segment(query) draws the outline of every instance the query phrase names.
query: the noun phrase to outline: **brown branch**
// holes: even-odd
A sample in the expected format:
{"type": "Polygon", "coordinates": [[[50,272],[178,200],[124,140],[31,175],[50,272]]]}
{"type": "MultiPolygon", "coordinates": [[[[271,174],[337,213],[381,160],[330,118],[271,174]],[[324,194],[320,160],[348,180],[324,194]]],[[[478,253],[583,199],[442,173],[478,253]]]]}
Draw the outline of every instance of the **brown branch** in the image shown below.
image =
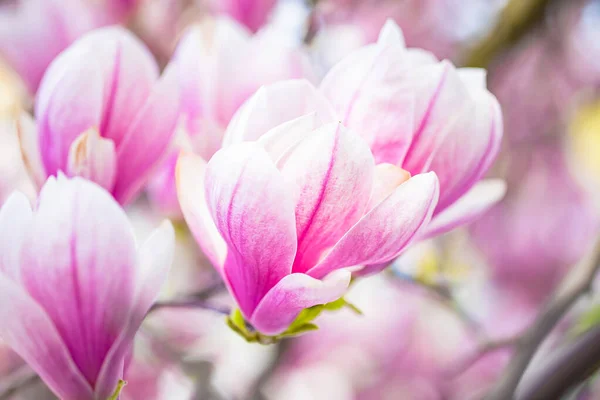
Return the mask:
{"type": "Polygon", "coordinates": [[[470,56],[466,61],[465,65],[472,67],[479,67],[486,68],[497,54],[518,41],[543,19],[544,12],[551,0],[511,0],[506,6],[501,15],[494,29],[472,51],[470,56]]]}
{"type": "Polygon", "coordinates": [[[29,366],[25,365],[5,378],[3,378],[0,384],[0,400],[8,400],[19,391],[24,388],[35,383],[39,380],[39,377],[29,366]]]}
{"type": "Polygon", "coordinates": [[[225,288],[224,283],[219,280],[197,293],[180,299],[176,299],[159,302],[157,302],[152,306],[148,312],[148,314],[159,309],[166,308],[197,308],[211,310],[225,315],[229,315],[231,311],[228,307],[211,304],[207,300],[225,288]]]}
{"type": "Polygon", "coordinates": [[[521,338],[520,336],[511,336],[509,337],[493,340],[489,340],[483,341],[479,347],[470,355],[458,363],[456,367],[450,369],[448,373],[449,377],[455,377],[466,371],[488,354],[504,349],[517,346],[518,343],[521,338]]]}
{"type": "Polygon", "coordinates": [[[556,293],[546,304],[531,326],[526,330],[519,341],[514,355],[499,381],[487,396],[485,400],[506,400],[514,398],[515,391],[524,373],[542,342],[571,307],[582,295],[591,290],[592,281],[600,267],[600,241],[596,246],[594,259],[590,262],[581,263],[567,278],[556,293]]]}
{"type": "Polygon", "coordinates": [[[596,326],[586,333],[577,338],[574,342],[567,345],[549,356],[544,362],[544,367],[535,373],[526,376],[518,387],[516,395],[517,400],[527,400],[559,398],[572,388],[589,378],[600,367],[600,326],[596,326]]]}

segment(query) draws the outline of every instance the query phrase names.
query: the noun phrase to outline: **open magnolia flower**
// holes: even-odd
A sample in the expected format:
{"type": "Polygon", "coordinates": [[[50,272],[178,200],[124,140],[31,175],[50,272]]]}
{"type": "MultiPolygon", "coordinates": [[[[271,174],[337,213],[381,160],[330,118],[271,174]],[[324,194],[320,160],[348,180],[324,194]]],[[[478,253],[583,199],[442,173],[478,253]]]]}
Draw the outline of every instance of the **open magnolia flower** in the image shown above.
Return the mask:
{"type": "Polygon", "coordinates": [[[164,156],[175,131],[179,110],[179,95],[176,70],[168,68],[160,78],[157,64],[143,44],[124,28],[111,27],[97,30],[82,37],[53,61],[41,83],[36,104],[36,116],[39,144],[39,150],[46,175],[55,175],[60,171],[70,176],[82,176],[97,183],[110,192],[122,205],[131,200],[143,185],[152,169],[164,156]]]}
{"type": "Polygon", "coordinates": [[[314,111],[321,122],[340,121],[366,140],[377,163],[389,163],[406,170],[414,175],[434,170],[440,182],[440,198],[430,225],[421,234],[421,238],[432,237],[474,220],[504,196],[505,182],[495,180],[479,181],[489,168],[498,153],[502,136],[502,118],[498,101],[485,87],[485,71],[476,69],[457,69],[448,61],[438,62],[432,54],[418,49],[406,49],[400,29],[389,20],[382,30],[378,42],[355,51],[331,69],[318,89],[304,81],[284,81],[263,87],[243,106],[233,119],[225,135],[224,147],[236,141],[255,140],[271,128],[283,122],[314,111]]]}
{"type": "Polygon", "coordinates": [[[60,399],[106,400],[115,392],[127,366],[135,334],[167,276],[173,254],[174,231],[167,221],[137,250],[132,228],[124,212],[108,193],[95,184],[80,178],[69,179],[60,174],[57,179],[52,176],[42,188],[36,209],[32,211],[29,200],[18,191],[8,199],[0,212],[0,315],[0,337],[22,357],[60,399]]]}
{"type": "MultiPolygon", "coordinates": [[[[335,301],[343,295],[350,281],[351,273],[349,267],[383,263],[396,257],[429,221],[438,200],[438,181],[434,172],[410,177],[404,170],[388,164],[376,165],[366,142],[336,122],[320,126],[314,113],[274,127],[254,143],[235,143],[217,152],[207,164],[199,157],[189,154],[181,155],[178,166],[178,191],[183,213],[198,242],[220,273],[237,302],[244,317],[254,329],[265,335],[274,336],[284,333],[303,309],[335,301]]],[[[250,121],[248,127],[256,126],[250,121]]]]}

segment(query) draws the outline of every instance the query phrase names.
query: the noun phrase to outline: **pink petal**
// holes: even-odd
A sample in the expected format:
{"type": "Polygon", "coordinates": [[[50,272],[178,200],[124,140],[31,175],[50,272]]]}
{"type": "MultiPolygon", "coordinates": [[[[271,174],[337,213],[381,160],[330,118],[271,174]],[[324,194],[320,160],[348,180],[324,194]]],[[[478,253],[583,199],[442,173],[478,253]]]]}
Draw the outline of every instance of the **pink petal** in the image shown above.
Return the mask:
{"type": "Polygon", "coordinates": [[[383,163],[376,165],[375,172],[375,179],[367,210],[371,210],[395,191],[395,189],[410,178],[410,173],[392,164],[383,163]]]}
{"type": "Polygon", "coordinates": [[[199,154],[207,159],[220,148],[225,128],[237,108],[233,109],[227,105],[222,96],[240,89],[234,87],[230,79],[238,73],[233,70],[240,61],[240,51],[246,47],[250,37],[250,33],[235,22],[226,18],[207,19],[201,24],[195,25],[185,33],[178,46],[172,63],[176,66],[178,70],[181,93],[181,107],[183,122],[186,130],[192,136],[200,135],[204,141],[209,141],[212,145],[206,148],[205,152],[199,154]],[[215,133],[220,137],[213,137],[215,133]]]}
{"type": "Polygon", "coordinates": [[[471,188],[488,170],[499,151],[502,137],[502,117],[500,107],[495,97],[484,88],[470,87],[471,95],[465,99],[463,108],[457,116],[457,120],[449,124],[449,132],[434,154],[430,169],[437,172],[440,179],[440,198],[437,213],[449,206],[471,188]]]}
{"type": "Polygon", "coordinates": [[[171,140],[175,132],[179,113],[179,96],[176,69],[168,68],[154,87],[144,106],[139,111],[117,151],[118,163],[118,172],[113,194],[120,203],[124,204],[131,200],[144,184],[153,168],[158,165],[162,157],[167,154],[171,140]]]}
{"type": "Polygon", "coordinates": [[[412,143],[401,165],[413,174],[416,174],[431,170],[431,163],[437,149],[441,147],[446,136],[450,135],[450,129],[457,117],[468,96],[467,90],[461,81],[460,77],[453,65],[446,61],[440,63],[420,68],[415,68],[407,76],[407,83],[415,95],[415,131],[413,135],[412,143]]]}
{"type": "Polygon", "coordinates": [[[243,143],[218,151],[207,165],[205,186],[208,207],[219,231],[227,243],[229,252],[224,267],[225,274],[242,312],[249,317],[264,295],[281,279],[290,272],[296,251],[297,244],[293,202],[290,187],[262,147],[254,143],[243,143]]]}
{"type": "Polygon", "coordinates": [[[25,112],[22,112],[17,124],[17,129],[23,161],[36,188],[41,188],[47,177],[43,164],[42,157],[39,145],[37,128],[35,122],[31,116],[25,112]]]}
{"type": "Polygon", "coordinates": [[[300,194],[296,206],[296,229],[298,241],[298,248],[292,272],[305,272],[315,265],[324,251],[334,245],[364,214],[371,192],[374,175],[374,162],[368,147],[362,139],[348,131],[340,124],[331,123],[324,126],[302,141],[284,157],[279,160],[278,167],[287,181],[296,184],[300,194]]]}
{"type": "Polygon", "coordinates": [[[70,176],[80,176],[96,183],[109,191],[112,190],[115,181],[117,164],[114,142],[109,139],[100,138],[98,130],[91,128],[78,137],[71,146],[67,171],[70,176]]]}
{"type": "Polygon", "coordinates": [[[305,80],[287,80],[264,86],[257,91],[237,112],[228,127],[223,142],[224,147],[239,142],[256,140],[271,129],[283,123],[301,116],[315,112],[319,120],[324,123],[329,122],[335,122],[337,119],[326,98],[309,82],[305,80]]]}
{"type": "Polygon", "coordinates": [[[307,272],[312,276],[316,278],[322,277],[335,270],[346,267],[370,264],[381,264],[394,258],[402,252],[423,227],[429,223],[439,195],[439,185],[435,173],[416,175],[401,185],[388,197],[356,223],[340,240],[320,263],[307,272]]]}
{"type": "Polygon", "coordinates": [[[29,200],[25,195],[19,192],[14,192],[7,200],[0,210],[0,273],[14,280],[18,279],[19,273],[19,266],[20,252],[23,245],[23,241],[27,232],[31,225],[32,217],[32,212],[29,200]]]}
{"type": "Polygon", "coordinates": [[[101,125],[97,127],[102,137],[112,139],[118,150],[131,124],[151,93],[152,89],[158,78],[158,67],[152,55],[142,42],[129,31],[120,27],[110,27],[96,30],[80,39],[74,46],[86,46],[95,51],[94,57],[96,61],[103,64],[104,99],[103,114],[101,125]]]}
{"type": "Polygon", "coordinates": [[[108,193],[95,184],[79,178],[68,179],[60,175],[58,179],[50,178],[43,188],[39,200],[39,206],[22,252],[21,271],[21,282],[29,293],[44,309],[53,322],[70,352],[73,359],[90,385],[94,386],[104,359],[130,318],[134,299],[136,254],[133,233],[125,213],[108,193]]]}
{"type": "Polygon", "coordinates": [[[91,387],[79,370],[70,355],[67,347],[53,323],[42,307],[37,303],[15,282],[0,274],[0,317],[3,322],[0,326],[0,337],[16,352],[24,359],[58,397],[65,399],[75,399],[90,400],[94,399],[91,387]]]}
{"type": "Polygon", "coordinates": [[[132,349],[134,337],[148,311],[158,296],[160,290],[167,278],[174,255],[175,237],[173,227],[169,221],[164,221],[142,245],[138,252],[138,259],[134,305],[127,325],[110,350],[102,367],[95,390],[97,398],[101,399],[108,398],[113,392],[119,379],[123,378],[123,361],[132,349]]]}
{"type": "Polygon", "coordinates": [[[264,24],[266,23],[268,17],[276,3],[276,0],[211,0],[210,3],[216,10],[228,15],[247,26],[251,30],[255,32],[264,24]]]}
{"type": "Polygon", "coordinates": [[[1,206],[14,190],[18,190],[24,193],[34,202],[38,193],[29,173],[26,162],[22,155],[19,140],[19,130],[18,123],[12,119],[6,118],[0,122],[0,204],[1,206]]]}
{"type": "Polygon", "coordinates": [[[39,144],[43,162],[48,175],[54,175],[60,170],[65,171],[67,166],[68,154],[71,144],[80,134],[90,128],[100,126],[103,116],[104,98],[104,82],[97,78],[103,76],[102,66],[98,61],[93,49],[81,46],[73,46],[64,52],[53,61],[45,75],[38,92],[35,112],[38,129],[39,144]]]}
{"type": "Polygon", "coordinates": [[[201,248],[216,269],[222,273],[227,252],[227,246],[216,226],[208,208],[205,192],[205,178],[206,162],[201,158],[190,153],[182,153],[179,157],[176,169],[176,177],[178,197],[183,214],[187,224],[201,248]]]}
{"type": "Polygon", "coordinates": [[[427,239],[447,232],[455,228],[469,223],[474,221],[503,198],[506,191],[506,184],[503,180],[492,179],[482,181],[476,185],[449,207],[434,216],[429,224],[421,234],[421,239],[427,239]]]}
{"type": "Polygon", "coordinates": [[[286,276],[266,294],[254,312],[250,321],[259,332],[269,335],[277,335],[284,331],[303,309],[317,305],[329,303],[342,297],[347,289],[350,282],[351,274],[348,270],[337,270],[321,280],[316,279],[304,274],[296,273],[286,276]]]}
{"type": "Polygon", "coordinates": [[[289,151],[292,147],[296,145],[302,140],[308,137],[320,124],[315,113],[311,113],[297,118],[277,126],[260,137],[258,141],[265,149],[269,154],[274,162],[276,162],[289,151]]]}

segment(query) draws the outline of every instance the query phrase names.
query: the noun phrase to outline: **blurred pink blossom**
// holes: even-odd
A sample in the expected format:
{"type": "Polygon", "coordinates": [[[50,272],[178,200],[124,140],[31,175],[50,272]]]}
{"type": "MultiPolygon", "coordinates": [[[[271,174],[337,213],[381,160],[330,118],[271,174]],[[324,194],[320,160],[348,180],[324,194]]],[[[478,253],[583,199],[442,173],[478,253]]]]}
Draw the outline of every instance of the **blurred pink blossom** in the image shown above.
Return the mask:
{"type": "Polygon", "coordinates": [[[46,69],[53,59],[79,37],[85,33],[98,27],[121,22],[130,14],[135,6],[136,1],[124,0],[17,0],[0,5],[0,57],[5,58],[8,62],[18,73],[25,82],[31,93],[35,93],[46,69]]]}
{"type": "Polygon", "coordinates": [[[506,199],[497,205],[472,226],[471,235],[489,262],[493,272],[493,278],[499,284],[530,297],[534,304],[538,304],[546,298],[565,274],[590,248],[598,233],[600,218],[590,195],[580,184],[569,170],[563,150],[551,143],[527,150],[528,154],[513,158],[511,171],[517,174],[506,199]]]}
{"type": "Polygon", "coordinates": [[[166,154],[176,128],[179,108],[179,95],[175,68],[168,68],[160,78],[156,62],[146,48],[130,33],[122,28],[113,27],[97,30],[82,37],[64,52],[51,64],[41,84],[36,104],[36,118],[40,151],[46,175],[55,175],[59,170],[71,176],[82,176],[99,184],[112,193],[121,204],[129,202],[142,187],[154,166],[158,164],[166,154]]]}
{"type": "Polygon", "coordinates": [[[254,32],[258,31],[263,25],[265,25],[278,0],[207,0],[213,11],[227,15],[245,26],[249,29],[254,32]]]}
{"type": "Polygon", "coordinates": [[[301,48],[272,27],[266,27],[255,35],[233,20],[226,18],[206,19],[202,24],[190,27],[181,40],[170,66],[178,71],[181,91],[181,131],[176,139],[176,148],[148,187],[151,199],[164,213],[177,217],[180,213],[175,193],[174,170],[178,151],[182,148],[195,153],[207,160],[221,147],[224,131],[232,117],[242,103],[254,93],[261,85],[291,78],[313,78],[313,73],[308,59],[301,48]]]}
{"type": "Polygon", "coordinates": [[[1,288],[0,315],[4,322],[0,328],[0,335],[39,375],[58,397],[70,399],[106,399],[113,393],[124,372],[135,334],[166,277],[170,266],[173,250],[173,228],[166,222],[137,250],[134,235],[124,212],[109,194],[95,184],[79,178],[69,179],[61,175],[47,181],[40,194],[36,209],[32,210],[28,199],[16,191],[0,210],[0,231],[4,237],[0,241],[0,284],[1,288]]]}

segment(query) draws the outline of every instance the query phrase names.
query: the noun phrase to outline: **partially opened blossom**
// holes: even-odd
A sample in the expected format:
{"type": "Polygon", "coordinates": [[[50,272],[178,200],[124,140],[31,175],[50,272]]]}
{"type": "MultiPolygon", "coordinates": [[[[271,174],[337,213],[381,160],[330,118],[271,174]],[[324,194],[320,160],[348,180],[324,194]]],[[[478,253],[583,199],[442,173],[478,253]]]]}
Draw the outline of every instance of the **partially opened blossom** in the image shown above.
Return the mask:
{"type": "Polygon", "coordinates": [[[502,116],[497,100],[485,87],[485,70],[473,69],[457,69],[448,61],[439,61],[430,53],[417,49],[406,49],[402,33],[393,22],[388,21],[382,30],[377,43],[359,49],[334,66],[324,79],[320,87],[323,94],[329,99],[341,121],[364,137],[370,146],[376,161],[390,163],[399,166],[413,174],[435,171],[440,179],[440,199],[426,237],[442,233],[473,219],[504,195],[504,183],[496,181],[487,181],[475,186],[490,167],[498,152],[502,135],[502,116]]]}
{"type": "MultiPolygon", "coordinates": [[[[171,65],[178,71],[181,90],[181,130],[177,139],[177,147],[192,151],[207,160],[221,147],[225,130],[236,111],[261,85],[292,78],[312,78],[313,73],[307,56],[299,46],[274,27],[267,27],[254,35],[236,21],[223,17],[208,20],[189,28],[179,43],[171,65]]],[[[149,185],[149,192],[153,201],[169,215],[178,215],[179,209],[175,193],[174,168],[177,156],[177,148],[149,185]]]]}
{"type": "Polygon", "coordinates": [[[59,170],[70,176],[82,176],[99,184],[110,192],[122,205],[131,200],[143,185],[153,168],[165,155],[175,130],[178,118],[179,98],[176,71],[172,68],[166,70],[160,79],[157,65],[148,50],[129,32],[120,28],[113,27],[97,30],[84,36],[65,51],[50,66],[41,84],[36,104],[36,118],[41,158],[47,175],[56,175],[59,170]]]}
{"type": "Polygon", "coordinates": [[[114,0],[89,1],[84,0],[18,0],[5,4],[0,4],[0,57],[5,58],[15,71],[22,77],[31,93],[35,94],[41,79],[46,69],[54,58],[80,36],[95,28],[120,22],[125,18],[134,6],[134,1],[114,0]]]}
{"type": "Polygon", "coordinates": [[[105,400],[111,396],[124,375],[135,334],[167,275],[173,254],[173,228],[166,222],[137,250],[133,232],[124,212],[108,193],[95,184],[80,178],[69,179],[61,175],[49,179],[41,191],[36,209],[32,210],[28,198],[17,192],[7,201],[0,212],[0,317],[3,322],[0,328],[0,337],[22,357],[60,399],[105,400]]]}
{"type": "MultiPolygon", "coordinates": [[[[480,181],[497,155],[502,137],[502,125],[500,108],[495,98],[485,89],[485,71],[475,69],[457,69],[447,61],[438,62],[432,54],[416,49],[405,49],[401,31],[393,22],[388,22],[382,31],[378,43],[361,48],[334,66],[324,79],[319,89],[304,81],[287,81],[265,86],[243,105],[228,127],[223,144],[226,146],[237,141],[256,140],[268,130],[281,123],[313,112],[319,122],[340,121],[362,137],[369,145],[377,164],[389,165],[403,169],[414,175],[434,170],[440,181],[440,198],[430,224],[419,236],[426,238],[443,233],[474,220],[504,195],[505,183],[497,180],[480,181]]],[[[385,178],[382,182],[393,182],[395,178],[391,167],[392,175],[385,178]]]]}
{"type": "Polygon", "coordinates": [[[266,23],[278,0],[206,0],[210,5],[212,9],[218,13],[225,14],[241,23],[254,32],[258,31],[266,23]]]}
{"type": "MultiPolygon", "coordinates": [[[[396,257],[429,221],[438,199],[438,181],[434,173],[417,175],[411,178],[402,169],[388,165],[377,166],[365,141],[336,122],[319,126],[313,113],[274,127],[255,142],[241,143],[235,142],[215,154],[207,164],[199,157],[188,154],[181,155],[178,166],[178,193],[184,216],[201,247],[221,274],[246,320],[261,333],[271,335],[281,334],[304,308],[339,300],[349,284],[351,267],[383,263],[396,257]]],[[[247,120],[248,129],[259,126],[260,121],[247,120]]],[[[273,117],[283,118],[276,108],[272,108],[273,117]]]]}

